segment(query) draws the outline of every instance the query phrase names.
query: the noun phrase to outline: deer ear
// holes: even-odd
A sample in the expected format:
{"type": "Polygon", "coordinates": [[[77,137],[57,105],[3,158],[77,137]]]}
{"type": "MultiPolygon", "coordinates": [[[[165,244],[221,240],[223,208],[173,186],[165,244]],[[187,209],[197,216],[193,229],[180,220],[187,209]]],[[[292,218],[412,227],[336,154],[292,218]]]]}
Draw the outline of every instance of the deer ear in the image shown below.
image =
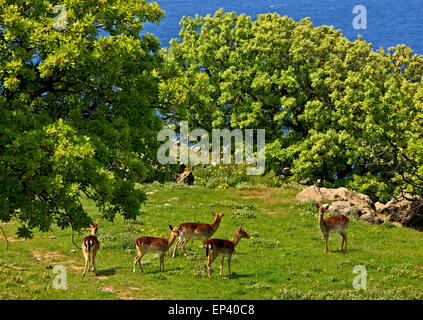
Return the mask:
{"type": "Polygon", "coordinates": [[[216,216],[216,213],[213,211],[211,212],[213,216],[216,216]]]}
{"type": "Polygon", "coordinates": [[[173,230],[173,229],[172,225],[169,224],[169,228],[172,232],[173,230]]]}

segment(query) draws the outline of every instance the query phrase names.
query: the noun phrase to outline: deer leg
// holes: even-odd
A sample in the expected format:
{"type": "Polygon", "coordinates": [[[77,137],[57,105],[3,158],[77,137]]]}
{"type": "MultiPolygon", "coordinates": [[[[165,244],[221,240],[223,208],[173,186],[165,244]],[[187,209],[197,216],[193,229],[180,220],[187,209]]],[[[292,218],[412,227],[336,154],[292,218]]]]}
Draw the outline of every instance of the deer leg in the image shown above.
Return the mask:
{"type": "Polygon", "coordinates": [[[143,271],[141,264],[141,259],[143,255],[142,251],[139,248],[138,250],[138,255],[136,256],[134,260],[134,264],[133,273],[136,273],[136,265],[138,262],[140,269],[142,273],[143,271]]]}
{"type": "Polygon", "coordinates": [[[187,257],[188,256],[186,252],[185,245],[190,239],[191,238],[188,238],[184,240],[182,244],[182,248],[185,256],[187,257]]]}
{"type": "Polygon", "coordinates": [[[339,250],[342,251],[344,246],[345,238],[345,237],[344,233],[340,233],[342,237],[342,242],[339,250]]]}
{"type": "Polygon", "coordinates": [[[216,258],[217,258],[218,254],[216,254],[212,252],[210,252],[208,258],[208,276],[211,280],[212,276],[211,273],[211,265],[216,258]]]}
{"type": "Polygon", "coordinates": [[[223,272],[224,257],[222,254],[221,260],[220,275],[221,277],[223,272]]]}
{"type": "Polygon", "coordinates": [[[180,237],[176,243],[173,251],[172,258],[175,258],[175,254],[178,247],[183,241],[180,237]]]}
{"type": "Polygon", "coordinates": [[[83,272],[83,274],[81,275],[85,276],[89,268],[89,258],[90,260],[89,254],[84,251],[83,252],[85,260],[85,266],[83,272]]]}
{"type": "Polygon", "coordinates": [[[95,259],[96,255],[96,249],[93,249],[92,252],[91,262],[93,274],[94,272],[96,275],[95,259]]]}
{"type": "Polygon", "coordinates": [[[324,235],[325,240],[325,244],[324,253],[327,253],[328,249],[328,239],[329,235],[324,235]]]}
{"type": "Polygon", "coordinates": [[[227,260],[228,264],[228,269],[229,277],[231,277],[230,265],[231,257],[232,256],[228,256],[227,260]]]}
{"type": "Polygon", "coordinates": [[[347,250],[347,234],[345,231],[344,236],[345,241],[344,250],[347,250]]]}
{"type": "Polygon", "coordinates": [[[164,254],[161,254],[160,257],[160,271],[164,271],[164,254]]]}

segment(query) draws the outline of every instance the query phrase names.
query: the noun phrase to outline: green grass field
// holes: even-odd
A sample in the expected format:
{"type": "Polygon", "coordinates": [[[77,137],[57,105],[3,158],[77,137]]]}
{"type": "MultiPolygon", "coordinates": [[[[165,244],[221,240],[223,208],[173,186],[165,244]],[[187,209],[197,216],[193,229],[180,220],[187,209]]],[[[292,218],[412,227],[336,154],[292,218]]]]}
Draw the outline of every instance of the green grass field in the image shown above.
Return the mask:
{"type": "MultiPolygon", "coordinates": [[[[317,211],[312,204],[298,203],[295,198],[300,186],[287,186],[280,188],[212,189],[169,184],[144,186],[146,191],[153,192],[143,207],[141,215],[136,221],[124,221],[119,217],[112,223],[99,219],[98,237],[101,244],[96,261],[98,276],[90,273],[83,279],[82,274],[84,263],[82,252],[73,246],[71,231],[55,229],[48,233],[35,232],[34,238],[29,240],[17,239],[15,233],[18,227],[15,223],[1,224],[9,238],[9,249],[0,233],[0,299],[238,299],[423,299],[423,233],[410,229],[396,227],[390,224],[375,226],[350,218],[348,250],[344,252],[337,251],[341,242],[340,234],[331,234],[329,241],[329,253],[323,254],[324,242],[317,225],[317,211]],[[242,225],[253,238],[241,240],[232,259],[231,267],[232,277],[227,277],[227,265],[225,260],[223,277],[219,277],[220,257],[213,264],[213,279],[208,279],[206,271],[206,259],[202,241],[198,240],[187,243],[190,255],[186,259],[180,250],[174,260],[170,256],[173,246],[165,257],[165,272],[159,272],[159,257],[152,252],[143,258],[143,273],[132,274],[133,260],[136,254],[133,240],[143,235],[169,237],[168,224],[177,225],[184,222],[213,222],[211,211],[226,213],[214,237],[232,240],[236,228],[242,225]],[[352,285],[354,277],[353,268],[357,265],[365,265],[368,274],[366,290],[355,290],[352,285]],[[67,289],[53,289],[53,281],[56,276],[52,268],[57,265],[65,266],[67,273],[67,289]]],[[[85,201],[86,207],[94,219],[99,218],[93,205],[85,201]]],[[[79,247],[85,233],[76,236],[79,247]]]]}

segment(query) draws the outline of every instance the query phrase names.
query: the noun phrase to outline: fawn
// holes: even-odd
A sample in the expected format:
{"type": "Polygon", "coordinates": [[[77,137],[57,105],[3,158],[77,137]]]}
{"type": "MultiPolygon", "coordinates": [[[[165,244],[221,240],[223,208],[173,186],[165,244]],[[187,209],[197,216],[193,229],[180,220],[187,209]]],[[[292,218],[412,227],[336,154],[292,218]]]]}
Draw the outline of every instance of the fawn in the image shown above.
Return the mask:
{"type": "Polygon", "coordinates": [[[327,244],[330,232],[338,232],[342,235],[343,239],[339,250],[343,250],[343,248],[347,249],[347,236],[346,229],[349,223],[349,218],[341,214],[325,218],[324,217],[324,212],[328,209],[329,205],[326,204],[319,207],[319,215],[318,222],[320,230],[323,234],[325,239],[325,244],[324,253],[328,252],[328,246],[327,244]],[[344,246],[345,243],[345,248],[344,246]]]}
{"type": "Polygon", "coordinates": [[[223,268],[224,257],[226,254],[228,265],[229,278],[231,276],[230,265],[231,257],[234,252],[235,247],[239,242],[241,238],[245,238],[249,239],[250,237],[243,228],[241,225],[236,231],[233,240],[211,239],[205,242],[206,255],[208,258],[208,276],[210,279],[212,278],[211,273],[211,265],[220,253],[222,253],[221,261],[220,276],[222,276],[223,268]]]}
{"type": "Polygon", "coordinates": [[[156,252],[160,253],[160,271],[164,271],[164,255],[172,245],[175,239],[179,236],[180,232],[180,227],[173,227],[169,224],[169,228],[171,231],[170,238],[163,238],[146,236],[138,238],[134,242],[138,251],[138,255],[134,258],[134,265],[133,272],[136,273],[136,265],[138,261],[142,273],[143,271],[141,264],[141,258],[148,252],[156,252]]]}
{"type": "Polygon", "coordinates": [[[92,265],[92,270],[95,274],[96,272],[95,261],[96,254],[98,249],[99,249],[100,245],[96,235],[97,234],[98,226],[98,222],[97,220],[94,224],[90,224],[90,228],[85,228],[86,231],[90,231],[93,233],[92,234],[83,238],[82,247],[83,254],[85,259],[85,267],[82,275],[85,276],[87,272],[90,268],[92,265]]]}
{"type": "Polygon", "coordinates": [[[211,212],[215,219],[212,224],[206,223],[195,223],[187,222],[189,223],[184,223],[179,226],[181,229],[178,242],[177,242],[173,251],[172,257],[174,258],[177,249],[180,244],[186,257],[187,255],[185,248],[185,244],[192,238],[202,239],[206,241],[211,238],[211,236],[215,233],[219,226],[221,220],[225,213],[218,214],[211,212]]]}

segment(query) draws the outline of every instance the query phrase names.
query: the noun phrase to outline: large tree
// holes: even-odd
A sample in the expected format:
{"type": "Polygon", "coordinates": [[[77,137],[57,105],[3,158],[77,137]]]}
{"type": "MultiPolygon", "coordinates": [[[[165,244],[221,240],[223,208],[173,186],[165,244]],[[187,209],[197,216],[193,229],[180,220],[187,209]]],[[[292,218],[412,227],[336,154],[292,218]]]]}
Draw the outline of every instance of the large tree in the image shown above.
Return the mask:
{"type": "Polygon", "coordinates": [[[29,237],[33,229],[48,230],[54,223],[63,228],[71,226],[74,230],[85,226],[91,221],[80,201],[83,195],[93,200],[104,217],[111,220],[120,212],[126,218],[134,218],[139,212],[140,205],[145,199],[144,193],[135,189],[135,183],[143,180],[151,173],[157,147],[156,137],[161,121],[154,109],[157,93],[157,68],[160,62],[160,45],[158,39],[147,33],[140,36],[144,22],[158,23],[165,15],[156,3],[150,3],[145,0],[68,0],[60,1],[38,0],[0,0],[0,221],[7,221],[14,218],[21,224],[18,232],[20,236],[29,237]]]}
{"type": "Polygon", "coordinates": [[[309,18],[297,22],[277,14],[262,14],[254,21],[249,17],[219,10],[214,15],[187,17],[181,21],[180,39],[173,39],[166,53],[166,62],[160,90],[162,113],[167,120],[189,120],[191,127],[261,128],[266,129],[266,168],[278,171],[289,165],[297,178],[322,179],[326,185],[346,185],[370,195],[376,200],[386,200],[405,186],[417,192],[416,187],[406,181],[411,175],[422,171],[422,83],[423,57],[415,55],[407,46],[399,46],[386,52],[382,49],[374,51],[370,44],[360,38],[353,42],[343,37],[342,32],[328,26],[314,27],[309,18]],[[414,161],[405,162],[405,155],[414,161]],[[380,153],[389,147],[390,152],[380,153]]]}

